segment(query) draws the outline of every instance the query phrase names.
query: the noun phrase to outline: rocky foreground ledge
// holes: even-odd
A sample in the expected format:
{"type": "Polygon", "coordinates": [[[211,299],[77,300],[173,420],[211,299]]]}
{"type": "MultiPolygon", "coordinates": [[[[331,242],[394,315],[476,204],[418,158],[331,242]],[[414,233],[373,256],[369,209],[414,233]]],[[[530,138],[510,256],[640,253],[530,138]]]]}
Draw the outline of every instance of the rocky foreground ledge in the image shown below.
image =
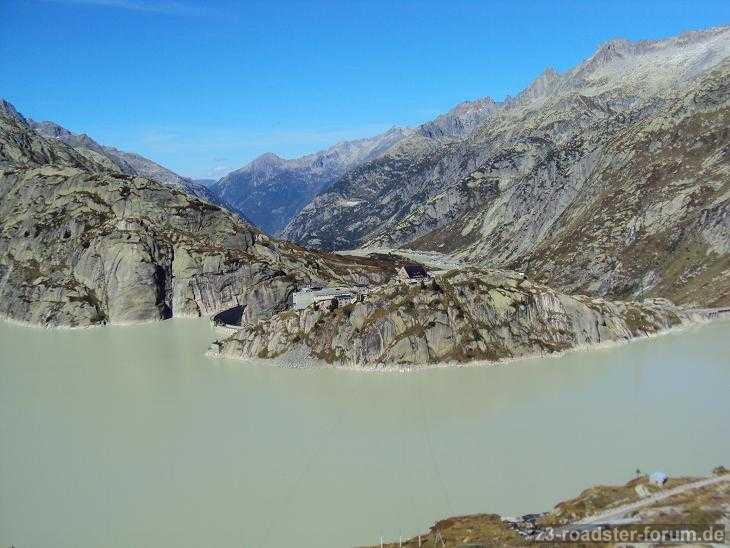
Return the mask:
{"type": "Polygon", "coordinates": [[[730,521],[730,471],[720,465],[707,477],[686,477],[668,478],[664,484],[656,486],[647,475],[640,475],[623,485],[599,485],[588,488],[575,498],[561,502],[548,512],[506,518],[497,514],[477,514],[451,517],[438,521],[426,532],[411,538],[375,545],[382,548],[409,547],[429,548],[513,546],[665,546],[679,544],[697,546],[719,545],[727,543],[730,521]],[[634,538],[634,542],[614,542],[622,538],[634,538]]]}
{"type": "Polygon", "coordinates": [[[332,364],[369,367],[386,366],[406,366],[443,363],[462,363],[478,360],[492,361],[558,352],[581,346],[646,336],[689,321],[692,317],[665,299],[646,300],[640,303],[611,301],[583,296],[569,296],[532,282],[516,272],[489,269],[467,268],[415,284],[392,282],[362,297],[362,301],[332,309],[325,307],[285,311],[267,319],[245,325],[227,338],[213,343],[210,355],[238,359],[285,359],[289,356],[302,356],[332,364]]]}

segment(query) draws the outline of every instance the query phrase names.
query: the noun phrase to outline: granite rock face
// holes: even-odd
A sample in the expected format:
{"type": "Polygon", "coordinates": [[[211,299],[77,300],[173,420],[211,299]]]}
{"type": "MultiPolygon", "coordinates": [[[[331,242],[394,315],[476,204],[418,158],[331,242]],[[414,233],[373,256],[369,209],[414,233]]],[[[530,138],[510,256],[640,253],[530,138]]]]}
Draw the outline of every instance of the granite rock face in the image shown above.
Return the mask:
{"type": "Polygon", "coordinates": [[[490,108],[487,115],[465,137],[443,134],[433,140],[429,131],[417,131],[382,156],[345,174],[327,191],[314,198],[288,225],[282,236],[309,246],[327,249],[363,247],[405,247],[453,254],[471,263],[518,269],[566,291],[623,298],[661,296],[678,302],[711,305],[730,304],[730,216],[730,159],[728,152],[730,117],[730,26],[688,33],[667,40],[632,42],[619,39],[605,44],[591,57],[564,74],[548,69],[520,94],[490,108]]]}
{"type": "Polygon", "coordinates": [[[123,323],[163,319],[168,317],[210,314],[231,306],[242,305],[244,318],[250,321],[284,309],[292,292],[301,284],[334,282],[353,283],[382,280],[390,266],[385,263],[309,252],[292,244],[276,242],[235,215],[172,186],[147,178],[123,174],[57,139],[43,138],[9,103],[0,103],[0,316],[34,324],[53,326],[82,326],[107,323],[123,323]]]}
{"type": "Polygon", "coordinates": [[[290,310],[260,321],[247,324],[230,336],[213,344],[211,353],[221,357],[241,359],[282,357],[292,353],[342,365],[361,366],[416,365],[449,362],[490,361],[563,351],[579,346],[646,336],[690,320],[687,314],[664,299],[648,300],[641,303],[617,302],[583,296],[570,296],[527,280],[523,274],[510,271],[471,268],[451,272],[441,277],[415,284],[391,282],[355,303],[333,309],[325,306],[298,311],[290,310]]]}

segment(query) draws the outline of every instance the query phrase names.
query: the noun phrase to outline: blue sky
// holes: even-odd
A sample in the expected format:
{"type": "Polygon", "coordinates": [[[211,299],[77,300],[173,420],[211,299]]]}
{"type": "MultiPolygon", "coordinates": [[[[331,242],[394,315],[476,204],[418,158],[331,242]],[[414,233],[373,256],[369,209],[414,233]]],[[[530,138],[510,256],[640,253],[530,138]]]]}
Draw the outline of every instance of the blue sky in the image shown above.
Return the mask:
{"type": "Polygon", "coordinates": [[[248,2],[173,0],[0,0],[0,96],[10,100],[21,112],[37,120],[51,119],[74,131],[87,133],[100,142],[145,155],[184,175],[216,178],[269,150],[288,158],[323,148],[341,140],[372,135],[395,125],[416,125],[466,99],[488,95],[498,100],[520,91],[548,65],[563,71],[591,54],[600,43],[617,36],[635,39],[664,37],[688,30],[730,23],[730,1],[508,1],[380,2],[376,1],[248,2]]]}

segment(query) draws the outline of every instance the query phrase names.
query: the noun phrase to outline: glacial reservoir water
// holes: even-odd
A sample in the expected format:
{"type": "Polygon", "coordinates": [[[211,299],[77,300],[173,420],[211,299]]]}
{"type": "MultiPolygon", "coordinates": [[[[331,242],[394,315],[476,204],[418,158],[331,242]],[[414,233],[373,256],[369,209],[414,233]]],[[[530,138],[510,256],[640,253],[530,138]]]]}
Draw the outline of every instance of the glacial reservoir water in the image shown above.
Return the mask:
{"type": "Polygon", "coordinates": [[[321,369],[296,370],[208,359],[203,353],[214,334],[206,321],[174,320],[151,325],[72,331],[31,329],[0,323],[0,547],[306,547],[350,546],[419,533],[440,517],[473,512],[521,513],[541,511],[597,482],[627,482],[637,468],[679,474],[705,474],[718,464],[730,465],[730,322],[722,321],[619,347],[497,366],[383,374],[321,369]]]}

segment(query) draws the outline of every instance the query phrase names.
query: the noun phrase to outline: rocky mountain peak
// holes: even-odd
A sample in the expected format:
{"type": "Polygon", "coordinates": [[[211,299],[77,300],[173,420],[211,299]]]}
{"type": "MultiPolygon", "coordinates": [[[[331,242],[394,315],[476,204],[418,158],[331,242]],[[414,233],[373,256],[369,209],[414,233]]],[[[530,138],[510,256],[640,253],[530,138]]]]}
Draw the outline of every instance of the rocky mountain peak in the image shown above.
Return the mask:
{"type": "Polygon", "coordinates": [[[403,128],[394,125],[385,132],[385,134],[391,134],[404,131],[405,128],[403,128]]]}
{"type": "Polygon", "coordinates": [[[80,142],[82,146],[89,146],[98,145],[89,135],[85,133],[82,133],[78,135],[79,142],[80,142]]]}
{"type": "Polygon", "coordinates": [[[593,94],[600,88],[606,92],[606,87],[601,88],[603,82],[613,81],[612,87],[633,87],[638,93],[650,93],[663,87],[675,87],[682,82],[689,81],[710,68],[727,56],[730,49],[730,27],[727,26],[685,33],[678,36],[657,40],[632,41],[624,39],[613,39],[601,45],[594,54],[565,75],[567,82],[571,87],[577,88],[587,85],[593,88],[593,94]]]}
{"type": "Polygon", "coordinates": [[[4,99],[0,98],[0,114],[10,118],[12,118],[22,122],[22,123],[27,124],[27,120],[15,109],[14,105],[4,99]]]}
{"type": "Polygon", "coordinates": [[[467,100],[458,104],[450,110],[447,114],[462,116],[485,111],[492,111],[499,105],[490,97],[487,96],[473,100],[467,100]]]}
{"type": "Polygon", "coordinates": [[[72,136],[71,132],[65,128],[53,122],[49,121],[36,122],[30,119],[30,124],[33,129],[40,134],[46,137],[59,139],[59,138],[72,136]]]}
{"type": "Polygon", "coordinates": [[[429,139],[448,138],[464,138],[471,134],[484,120],[490,116],[499,108],[499,104],[489,97],[483,97],[473,100],[463,101],[444,114],[439,116],[432,121],[424,124],[418,130],[421,135],[429,139]]]}
{"type": "Polygon", "coordinates": [[[560,74],[551,67],[547,67],[533,82],[514,99],[510,98],[505,101],[506,103],[525,102],[530,101],[547,96],[554,92],[558,87],[561,80],[560,74]]]}
{"type": "Polygon", "coordinates": [[[622,58],[631,53],[633,43],[628,40],[620,38],[616,38],[603,43],[589,61],[598,64],[605,64],[611,62],[616,59],[622,58]]]}
{"type": "Polygon", "coordinates": [[[277,155],[270,152],[266,152],[253,160],[249,165],[250,167],[259,169],[261,168],[278,166],[284,164],[285,160],[277,155]]]}
{"type": "MultiPolygon", "coordinates": [[[[582,79],[588,76],[598,70],[611,65],[616,62],[623,61],[632,56],[637,50],[637,44],[624,39],[617,38],[608,41],[600,45],[594,54],[576,67],[576,75],[582,79]]],[[[641,45],[645,48],[649,43],[644,41],[641,45]]]]}

